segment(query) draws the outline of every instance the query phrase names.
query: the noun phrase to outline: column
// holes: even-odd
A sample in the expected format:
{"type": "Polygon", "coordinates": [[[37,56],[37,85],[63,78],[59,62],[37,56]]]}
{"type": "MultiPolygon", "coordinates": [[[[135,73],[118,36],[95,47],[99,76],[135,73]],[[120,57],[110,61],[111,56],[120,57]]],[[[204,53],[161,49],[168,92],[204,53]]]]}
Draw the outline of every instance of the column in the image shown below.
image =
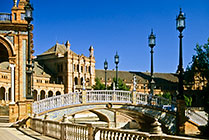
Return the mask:
{"type": "Polygon", "coordinates": [[[11,100],[10,104],[15,104],[15,64],[10,64],[11,72],[11,100]]]}

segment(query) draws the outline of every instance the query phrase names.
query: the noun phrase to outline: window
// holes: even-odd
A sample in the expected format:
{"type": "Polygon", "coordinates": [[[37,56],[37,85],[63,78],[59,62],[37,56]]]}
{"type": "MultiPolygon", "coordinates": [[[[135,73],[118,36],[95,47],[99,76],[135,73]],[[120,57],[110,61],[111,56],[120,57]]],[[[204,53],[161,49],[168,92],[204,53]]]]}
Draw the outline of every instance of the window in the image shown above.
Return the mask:
{"type": "Polygon", "coordinates": [[[21,20],[25,20],[25,13],[21,13],[21,20]]]}
{"type": "Polygon", "coordinates": [[[17,20],[17,15],[18,14],[14,13],[14,20],[17,20]]]}
{"type": "Polygon", "coordinates": [[[74,80],[75,81],[75,85],[78,85],[78,78],[76,76],[74,80]]]}
{"type": "Polygon", "coordinates": [[[83,72],[83,66],[81,66],[81,72],[83,72]]]}
{"type": "Polygon", "coordinates": [[[79,65],[77,65],[77,72],[79,72],[79,65]]]}
{"type": "Polygon", "coordinates": [[[89,65],[89,73],[91,73],[91,67],[89,65]]]}

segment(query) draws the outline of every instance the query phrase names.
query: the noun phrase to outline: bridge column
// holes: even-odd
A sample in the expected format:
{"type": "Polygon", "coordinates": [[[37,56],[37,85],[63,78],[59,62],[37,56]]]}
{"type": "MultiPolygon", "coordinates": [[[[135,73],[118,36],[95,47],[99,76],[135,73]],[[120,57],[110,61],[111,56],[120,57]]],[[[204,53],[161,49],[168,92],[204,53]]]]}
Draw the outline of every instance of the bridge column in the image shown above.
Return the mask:
{"type": "Polygon", "coordinates": [[[136,105],[136,91],[132,91],[132,104],[135,105],[136,105]]]}
{"type": "Polygon", "coordinates": [[[82,93],[82,104],[85,104],[86,102],[86,90],[83,90],[82,93]]]}

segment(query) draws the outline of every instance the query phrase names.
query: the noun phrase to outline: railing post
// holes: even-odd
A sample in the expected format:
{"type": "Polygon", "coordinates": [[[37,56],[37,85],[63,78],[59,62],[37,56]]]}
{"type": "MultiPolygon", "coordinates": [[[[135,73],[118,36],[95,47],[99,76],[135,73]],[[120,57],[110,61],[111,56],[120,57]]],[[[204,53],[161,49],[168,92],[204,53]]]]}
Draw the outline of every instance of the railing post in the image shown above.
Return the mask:
{"type": "Polygon", "coordinates": [[[162,134],[163,132],[162,133],[161,123],[159,123],[158,119],[154,119],[156,120],[151,124],[151,131],[149,132],[156,134],[162,134]]]}
{"type": "Polygon", "coordinates": [[[85,104],[86,102],[86,92],[87,94],[86,90],[83,90],[82,93],[82,104],[85,104]]]}
{"type": "Polygon", "coordinates": [[[43,122],[43,135],[46,135],[47,133],[47,124],[48,114],[45,114],[43,122]]]}
{"type": "Polygon", "coordinates": [[[136,91],[132,91],[132,104],[135,105],[136,105],[136,91]]]}
{"type": "Polygon", "coordinates": [[[87,124],[88,130],[88,140],[94,140],[94,136],[93,133],[94,135],[93,128],[92,124],[87,124]]]}
{"type": "Polygon", "coordinates": [[[66,138],[66,133],[67,135],[66,128],[66,123],[68,122],[67,117],[66,113],[65,115],[64,113],[62,120],[61,124],[60,122],[61,126],[61,130],[60,128],[61,133],[60,131],[61,136],[60,140],[65,140],[66,138]]]}

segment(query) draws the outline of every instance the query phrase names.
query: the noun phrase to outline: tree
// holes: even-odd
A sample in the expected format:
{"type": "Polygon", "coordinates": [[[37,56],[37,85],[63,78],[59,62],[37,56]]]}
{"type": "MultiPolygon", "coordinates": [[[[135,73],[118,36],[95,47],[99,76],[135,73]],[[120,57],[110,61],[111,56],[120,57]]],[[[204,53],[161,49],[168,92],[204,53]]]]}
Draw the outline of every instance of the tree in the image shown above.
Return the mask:
{"type": "MultiPolygon", "coordinates": [[[[126,84],[120,78],[118,78],[118,88],[119,90],[125,90],[125,91],[129,91],[130,90],[130,87],[129,86],[126,86],[126,84]]],[[[113,83],[116,83],[116,78],[115,77],[113,78],[113,82],[110,87],[108,87],[108,89],[113,89],[113,83]]],[[[115,85],[116,86],[116,85],[115,85]]],[[[115,88],[116,88],[116,87],[115,88]]]]}
{"type": "Polygon", "coordinates": [[[98,78],[96,78],[95,81],[96,83],[93,87],[94,90],[105,90],[105,85],[101,83],[100,79],[98,78]]]}
{"type": "MultiPolygon", "coordinates": [[[[209,38],[207,42],[207,43],[203,45],[201,45],[197,44],[195,49],[196,53],[192,58],[192,62],[190,64],[187,68],[185,74],[185,82],[192,84],[196,83],[195,82],[195,77],[199,77],[198,78],[202,84],[203,81],[204,85],[206,82],[206,85],[203,90],[202,95],[202,102],[205,110],[209,115],[209,82],[208,84],[209,78],[209,38]]],[[[208,136],[209,128],[209,121],[205,129],[204,130],[208,136]]]]}

